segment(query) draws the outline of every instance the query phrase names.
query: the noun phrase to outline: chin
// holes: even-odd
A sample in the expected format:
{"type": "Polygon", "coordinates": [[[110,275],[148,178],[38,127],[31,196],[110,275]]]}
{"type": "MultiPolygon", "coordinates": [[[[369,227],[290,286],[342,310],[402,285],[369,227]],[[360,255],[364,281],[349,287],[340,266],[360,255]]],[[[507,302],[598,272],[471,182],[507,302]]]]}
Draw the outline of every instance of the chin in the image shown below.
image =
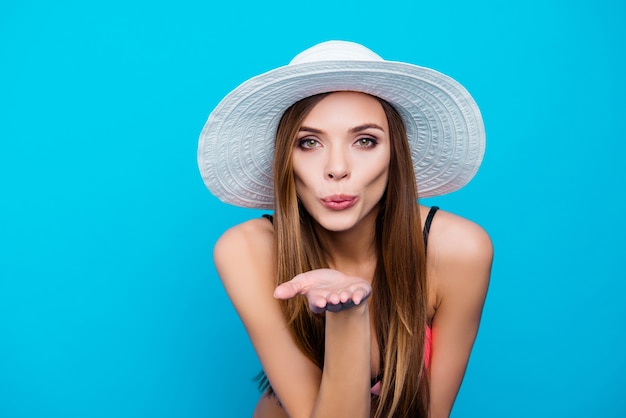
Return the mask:
{"type": "Polygon", "coordinates": [[[343,211],[341,212],[335,212],[319,214],[317,216],[313,216],[316,222],[323,228],[332,232],[338,232],[347,231],[353,228],[363,220],[356,211],[343,211]]]}

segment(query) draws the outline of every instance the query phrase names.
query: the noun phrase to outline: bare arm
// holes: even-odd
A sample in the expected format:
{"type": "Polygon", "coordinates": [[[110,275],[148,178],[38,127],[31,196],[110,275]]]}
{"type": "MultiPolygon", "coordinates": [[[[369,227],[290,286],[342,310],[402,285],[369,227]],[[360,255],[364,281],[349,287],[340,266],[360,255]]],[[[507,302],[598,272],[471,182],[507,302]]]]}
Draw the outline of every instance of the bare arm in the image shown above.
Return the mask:
{"type": "Polygon", "coordinates": [[[366,300],[371,292],[371,285],[360,277],[348,276],[335,270],[320,269],[298,275],[289,282],[277,287],[274,293],[276,297],[287,299],[302,295],[307,297],[311,311],[319,313],[327,309],[325,335],[325,352],[324,365],[320,388],[312,416],[318,417],[337,416],[369,417],[370,405],[369,379],[370,375],[370,330],[369,311],[366,300]]]}
{"type": "Polygon", "coordinates": [[[262,220],[254,220],[238,226],[226,232],[216,244],[214,252],[215,265],[227,292],[241,319],[273,388],[287,413],[291,417],[340,416],[369,417],[370,400],[369,389],[370,365],[370,340],[369,315],[366,302],[362,302],[359,306],[337,312],[326,312],[326,353],[323,373],[298,349],[289,332],[278,301],[274,296],[274,273],[271,263],[272,233],[268,223],[262,220]]]}
{"type": "Polygon", "coordinates": [[[312,416],[317,417],[342,416],[348,417],[370,417],[370,337],[369,310],[366,303],[348,310],[335,313],[326,313],[326,339],[324,368],[319,393],[312,416]]]}
{"type": "Polygon", "coordinates": [[[432,357],[430,366],[431,390],[431,418],[449,417],[449,415],[462,381],[477,332],[489,282],[493,253],[492,244],[487,234],[476,224],[443,211],[437,214],[431,230],[428,252],[429,274],[437,296],[436,309],[433,319],[432,357]]]}

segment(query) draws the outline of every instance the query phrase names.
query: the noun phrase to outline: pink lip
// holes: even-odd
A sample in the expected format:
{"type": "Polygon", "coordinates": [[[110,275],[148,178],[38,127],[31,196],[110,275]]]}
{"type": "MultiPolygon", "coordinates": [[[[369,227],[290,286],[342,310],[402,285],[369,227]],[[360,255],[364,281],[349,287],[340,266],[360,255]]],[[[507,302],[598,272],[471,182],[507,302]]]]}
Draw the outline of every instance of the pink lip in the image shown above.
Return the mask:
{"type": "Polygon", "coordinates": [[[339,210],[344,210],[353,206],[357,202],[357,198],[355,196],[343,195],[333,195],[321,199],[323,205],[329,209],[334,210],[341,211],[339,210]]]}

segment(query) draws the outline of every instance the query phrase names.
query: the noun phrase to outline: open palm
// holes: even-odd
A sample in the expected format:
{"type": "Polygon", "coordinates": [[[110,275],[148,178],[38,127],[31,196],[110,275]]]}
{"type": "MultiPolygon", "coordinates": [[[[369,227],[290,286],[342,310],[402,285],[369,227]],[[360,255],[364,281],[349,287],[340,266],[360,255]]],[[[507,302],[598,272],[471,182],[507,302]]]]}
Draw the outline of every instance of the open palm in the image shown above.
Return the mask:
{"type": "Polygon", "coordinates": [[[291,280],[278,286],[274,292],[274,296],[279,299],[290,299],[298,295],[303,295],[307,297],[310,309],[315,313],[320,313],[326,310],[335,312],[358,305],[367,299],[371,293],[371,285],[364,279],[359,277],[346,275],[336,270],[328,269],[316,269],[297,275],[291,280]]]}

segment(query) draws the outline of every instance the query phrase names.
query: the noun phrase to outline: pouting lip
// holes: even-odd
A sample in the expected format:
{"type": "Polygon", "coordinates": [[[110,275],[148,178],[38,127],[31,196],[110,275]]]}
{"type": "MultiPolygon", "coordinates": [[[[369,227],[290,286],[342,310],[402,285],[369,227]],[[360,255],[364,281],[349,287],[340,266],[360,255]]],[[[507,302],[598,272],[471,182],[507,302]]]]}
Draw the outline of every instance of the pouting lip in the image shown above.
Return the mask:
{"type": "Polygon", "coordinates": [[[321,201],[324,206],[329,209],[338,211],[350,208],[356,203],[358,197],[354,196],[341,194],[336,194],[321,198],[321,201]]]}
{"type": "Polygon", "coordinates": [[[325,197],[321,198],[322,201],[326,203],[339,203],[347,201],[352,201],[356,199],[356,196],[344,194],[334,194],[336,195],[332,195],[325,197]]]}

